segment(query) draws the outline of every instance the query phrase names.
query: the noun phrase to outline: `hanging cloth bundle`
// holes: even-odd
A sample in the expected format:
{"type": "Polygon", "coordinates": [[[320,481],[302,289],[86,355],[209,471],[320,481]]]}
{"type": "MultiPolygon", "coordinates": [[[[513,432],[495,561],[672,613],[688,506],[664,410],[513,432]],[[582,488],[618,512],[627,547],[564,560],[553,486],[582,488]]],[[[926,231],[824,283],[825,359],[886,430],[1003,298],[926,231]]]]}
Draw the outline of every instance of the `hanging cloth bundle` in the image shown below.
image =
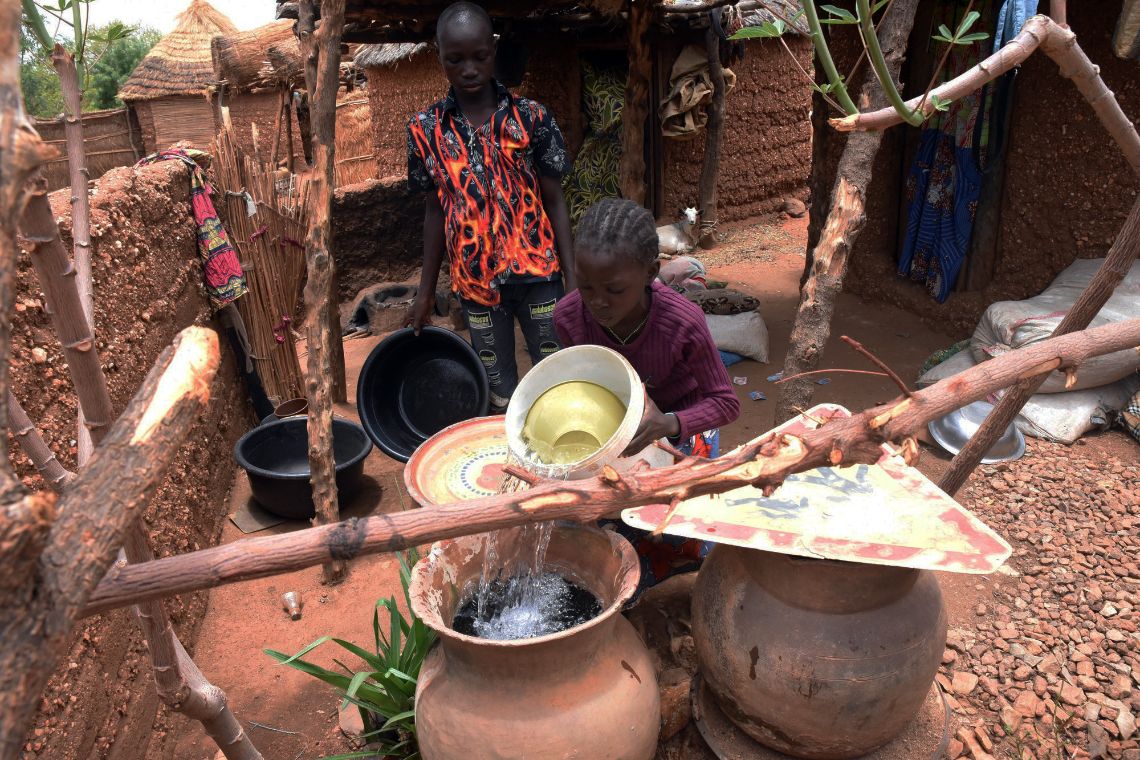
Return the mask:
{"type": "Polygon", "coordinates": [[[211,189],[201,168],[193,158],[208,155],[203,151],[192,149],[168,149],[149,155],[136,163],[136,167],[166,160],[177,160],[189,165],[191,172],[191,206],[197,230],[197,243],[199,255],[202,261],[206,291],[212,306],[216,310],[241,297],[248,290],[243,271],[210,198],[211,189]]]}
{"type": "MultiPolygon", "coordinates": [[[[682,139],[693,138],[705,127],[708,119],[707,107],[712,101],[714,88],[708,66],[708,55],[705,49],[696,45],[688,45],[682,50],[673,66],[670,78],[670,91],[660,105],[659,111],[663,136],[682,139]]],[[[736,75],[726,67],[723,71],[726,95],[732,91],[736,82],[736,75]]]]}

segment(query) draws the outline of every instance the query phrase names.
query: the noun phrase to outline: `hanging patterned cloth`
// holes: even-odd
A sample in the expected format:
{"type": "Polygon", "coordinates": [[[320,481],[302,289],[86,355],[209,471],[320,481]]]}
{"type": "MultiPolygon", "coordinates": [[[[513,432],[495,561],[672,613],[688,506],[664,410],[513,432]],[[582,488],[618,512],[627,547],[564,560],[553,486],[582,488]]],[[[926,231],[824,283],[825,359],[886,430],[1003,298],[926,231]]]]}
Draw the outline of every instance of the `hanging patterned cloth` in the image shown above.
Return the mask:
{"type": "Polygon", "coordinates": [[[192,149],[168,149],[149,155],[136,163],[136,167],[166,160],[180,160],[191,168],[191,206],[197,230],[198,251],[202,262],[206,291],[212,306],[217,310],[241,297],[248,290],[243,271],[210,198],[210,189],[204,170],[195,162],[194,157],[208,155],[203,151],[192,149]]]}
{"type": "Polygon", "coordinates": [[[573,169],[563,180],[563,188],[571,220],[575,225],[588,208],[602,198],[620,196],[619,172],[621,153],[621,116],[624,103],[626,72],[621,67],[600,68],[584,61],[582,65],[584,111],[587,118],[587,134],[575,159],[573,169]]]}
{"type": "MultiPolygon", "coordinates": [[[[989,116],[992,94],[988,87],[952,102],[948,110],[932,118],[922,133],[913,165],[906,179],[905,198],[908,208],[906,235],[897,272],[923,284],[939,303],[944,302],[952,291],[969,249],[982,182],[989,138],[989,116]]],[[[944,71],[947,78],[971,68],[990,50],[991,42],[985,40],[969,45],[956,45],[951,51],[944,71]]],[[[963,3],[949,1],[941,6],[942,18],[936,20],[955,30],[964,15],[963,3]]],[[[983,19],[989,17],[982,3],[983,19]]]]}

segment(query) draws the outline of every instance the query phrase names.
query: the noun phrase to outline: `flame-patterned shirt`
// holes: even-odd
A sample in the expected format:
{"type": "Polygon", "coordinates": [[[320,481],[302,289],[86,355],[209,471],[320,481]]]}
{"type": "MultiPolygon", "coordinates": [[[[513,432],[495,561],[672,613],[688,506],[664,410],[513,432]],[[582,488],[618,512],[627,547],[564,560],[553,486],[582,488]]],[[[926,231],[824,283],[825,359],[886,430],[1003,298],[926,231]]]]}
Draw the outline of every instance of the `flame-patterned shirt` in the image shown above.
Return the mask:
{"type": "Polygon", "coordinates": [[[453,93],[412,117],[408,125],[408,184],[412,190],[437,192],[444,214],[444,234],[453,290],[462,298],[487,306],[500,303],[499,285],[510,282],[552,281],[560,276],[552,225],[543,208],[539,176],[562,178],[569,169],[563,136],[548,109],[533,100],[513,95],[497,81],[498,106],[486,124],[475,130],[459,108],[453,93]]]}

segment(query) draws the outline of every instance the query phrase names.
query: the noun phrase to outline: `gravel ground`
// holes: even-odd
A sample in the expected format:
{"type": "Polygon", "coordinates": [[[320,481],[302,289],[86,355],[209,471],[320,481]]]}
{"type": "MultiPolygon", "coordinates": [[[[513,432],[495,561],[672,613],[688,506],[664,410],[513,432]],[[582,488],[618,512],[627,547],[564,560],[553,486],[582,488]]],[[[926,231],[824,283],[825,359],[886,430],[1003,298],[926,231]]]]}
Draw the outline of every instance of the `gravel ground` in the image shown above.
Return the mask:
{"type": "Polygon", "coordinates": [[[978,604],[973,622],[954,621],[939,678],[964,726],[951,744],[949,757],[1037,759],[1100,758],[1140,760],[1136,718],[1140,711],[1140,559],[1140,469],[1135,446],[1127,445],[1116,452],[1078,445],[1070,447],[1030,440],[1029,455],[1017,462],[982,468],[958,499],[1011,542],[1015,550],[991,605],[978,604]]]}

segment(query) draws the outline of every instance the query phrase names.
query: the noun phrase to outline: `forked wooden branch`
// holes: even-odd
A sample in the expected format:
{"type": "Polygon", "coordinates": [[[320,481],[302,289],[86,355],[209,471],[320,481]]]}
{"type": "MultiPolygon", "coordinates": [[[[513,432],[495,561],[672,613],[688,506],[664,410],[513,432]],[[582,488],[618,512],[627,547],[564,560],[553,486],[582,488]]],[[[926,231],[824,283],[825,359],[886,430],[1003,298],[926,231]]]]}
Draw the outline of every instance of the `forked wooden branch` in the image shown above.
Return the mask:
{"type": "MultiPolygon", "coordinates": [[[[1072,80],[1135,171],[1140,174],[1140,139],[1134,126],[1100,76],[1098,67],[1090,61],[1079,45],[1075,33],[1046,16],[1039,15],[1030,18],[1019,33],[998,51],[963,74],[934,89],[930,94],[944,101],[960,99],[1022,63],[1038,48],[1056,62],[1063,76],[1072,80]]],[[[902,122],[901,116],[891,107],[830,120],[831,126],[841,131],[863,131],[882,130],[902,122]]],[[[935,111],[931,97],[920,105],[927,116],[935,111]]],[[[916,97],[906,103],[912,109],[919,107],[923,97],[916,97]]]]}
{"type": "MultiPolygon", "coordinates": [[[[174,631],[160,599],[137,604],[133,611],[149,648],[158,696],[172,709],[202,723],[206,732],[215,742],[228,760],[262,760],[262,756],[250,740],[228,706],[225,693],[207,680],[187,653],[174,631]]],[[[124,560],[133,564],[154,560],[147,538],[140,521],[136,521],[127,531],[123,545],[124,560]]]]}
{"type": "Polygon", "coordinates": [[[561,519],[589,522],[623,508],[728,491],[741,486],[775,487],[793,473],[836,464],[872,463],[878,460],[882,441],[902,441],[934,419],[1021,379],[1062,367],[1077,366],[1088,358],[1140,345],[1140,318],[1050,340],[998,357],[930,387],[847,418],[836,418],[800,437],[765,435],[713,460],[687,458],[670,467],[576,481],[547,481],[528,491],[508,493],[470,501],[348,521],[277,536],[250,538],[184,555],[113,569],[93,594],[86,612],[92,614],[137,602],[296,570],[335,558],[344,560],[370,553],[396,551],[442,539],[485,532],[532,522],[561,519]]]}
{"type": "Polygon", "coordinates": [[[185,329],[160,357],[122,416],[114,423],[87,467],[59,499],[59,508],[41,553],[21,572],[10,564],[7,548],[0,544],[7,572],[21,576],[23,592],[17,595],[0,594],[0,758],[16,757],[46,681],[65,652],[72,629],[91,592],[111,564],[127,530],[158,487],[182,440],[209,399],[209,387],[218,364],[217,334],[208,329],[193,327],[185,329]]]}

